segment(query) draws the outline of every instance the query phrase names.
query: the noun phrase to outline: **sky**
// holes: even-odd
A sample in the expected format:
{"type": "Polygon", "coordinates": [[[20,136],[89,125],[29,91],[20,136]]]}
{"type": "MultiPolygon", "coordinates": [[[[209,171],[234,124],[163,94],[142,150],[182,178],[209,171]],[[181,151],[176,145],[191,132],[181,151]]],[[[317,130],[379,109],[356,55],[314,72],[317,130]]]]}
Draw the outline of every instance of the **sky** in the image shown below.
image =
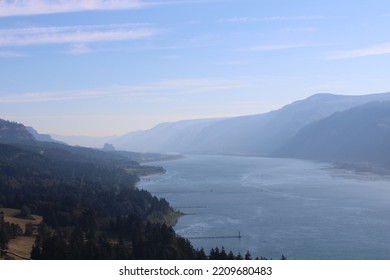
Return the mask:
{"type": "Polygon", "coordinates": [[[390,91],[390,0],[318,0],[314,1],[268,0],[32,0],[0,0],[0,118],[18,122],[33,127],[41,133],[98,136],[122,135],[131,131],[148,129],[161,122],[258,114],[277,109],[296,100],[303,99],[317,93],[329,93],[349,95],[358,95],[390,91]]]}

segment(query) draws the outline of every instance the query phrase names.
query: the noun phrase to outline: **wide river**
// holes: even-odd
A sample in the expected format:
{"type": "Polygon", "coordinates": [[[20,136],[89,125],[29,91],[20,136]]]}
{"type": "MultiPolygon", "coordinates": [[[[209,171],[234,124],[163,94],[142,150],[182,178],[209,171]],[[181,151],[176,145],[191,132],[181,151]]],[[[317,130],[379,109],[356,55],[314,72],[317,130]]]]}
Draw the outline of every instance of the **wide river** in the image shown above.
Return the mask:
{"type": "Polygon", "coordinates": [[[166,174],[150,176],[142,179],[138,186],[160,197],[166,198],[172,206],[188,215],[181,217],[175,227],[176,232],[184,237],[189,237],[195,248],[205,248],[207,254],[211,248],[218,246],[243,255],[248,249],[252,256],[280,259],[282,253],[289,259],[390,259],[390,178],[373,175],[361,175],[341,170],[330,169],[328,164],[302,160],[220,156],[187,156],[183,159],[156,163],[166,169],[166,174]],[[241,238],[219,238],[238,236],[240,231],[241,238]]]}

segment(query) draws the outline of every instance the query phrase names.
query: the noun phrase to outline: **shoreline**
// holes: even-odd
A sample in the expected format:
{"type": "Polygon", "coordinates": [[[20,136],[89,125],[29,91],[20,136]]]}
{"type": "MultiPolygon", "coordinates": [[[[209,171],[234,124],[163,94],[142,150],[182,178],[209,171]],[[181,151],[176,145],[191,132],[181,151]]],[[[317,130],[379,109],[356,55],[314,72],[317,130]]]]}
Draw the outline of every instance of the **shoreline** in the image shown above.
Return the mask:
{"type": "Polygon", "coordinates": [[[348,178],[349,177],[359,177],[359,179],[367,179],[365,180],[372,179],[370,180],[379,179],[386,179],[390,180],[390,170],[382,167],[365,163],[337,162],[329,163],[329,166],[322,169],[330,171],[334,173],[339,173],[336,175],[348,178]]]}
{"type": "Polygon", "coordinates": [[[158,159],[154,159],[142,161],[139,162],[140,165],[152,163],[157,162],[162,162],[178,160],[185,158],[185,156],[181,154],[176,154],[178,155],[167,155],[167,157],[165,158],[158,159]]]}
{"type": "MultiPolygon", "coordinates": [[[[181,217],[187,215],[187,214],[180,211],[180,210],[173,208],[168,200],[167,201],[169,204],[170,210],[168,213],[162,214],[162,217],[158,218],[155,219],[158,220],[153,222],[156,222],[165,224],[170,227],[174,227],[178,222],[181,217]]],[[[165,168],[158,166],[140,165],[142,166],[149,167],[152,169],[148,170],[153,172],[151,172],[142,174],[136,174],[139,178],[139,180],[136,184],[136,188],[141,189],[139,186],[139,181],[144,180],[149,181],[148,177],[159,176],[163,176],[166,172],[165,168]],[[154,172],[151,170],[153,170],[155,167],[154,172]]],[[[179,155],[181,156],[177,158],[173,158],[162,160],[157,160],[153,162],[156,162],[170,161],[182,159],[185,157],[183,155],[179,155]]],[[[150,191],[143,189],[144,190],[149,192],[150,193],[154,196],[160,199],[164,198],[151,193],[150,191]]]]}

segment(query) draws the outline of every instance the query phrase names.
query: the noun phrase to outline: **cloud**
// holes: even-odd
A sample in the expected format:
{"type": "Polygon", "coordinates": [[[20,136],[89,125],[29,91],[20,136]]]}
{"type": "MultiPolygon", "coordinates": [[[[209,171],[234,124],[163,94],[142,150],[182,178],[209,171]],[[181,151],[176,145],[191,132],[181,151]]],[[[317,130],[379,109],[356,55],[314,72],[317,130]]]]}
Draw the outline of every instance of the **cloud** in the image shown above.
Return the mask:
{"type": "Polygon", "coordinates": [[[100,25],[78,26],[48,27],[34,27],[26,28],[4,29],[0,29],[0,46],[23,46],[32,45],[55,44],[65,44],[69,43],[74,44],[86,43],[104,41],[109,41],[128,40],[139,39],[152,36],[158,33],[159,31],[148,28],[134,28],[134,24],[114,24],[110,25],[100,25]]]}
{"type": "Polygon", "coordinates": [[[264,17],[263,20],[266,21],[300,21],[313,20],[317,20],[324,19],[324,17],[322,16],[274,16],[270,17],[264,17]]]}
{"type": "Polygon", "coordinates": [[[324,17],[322,16],[274,16],[259,18],[253,17],[249,17],[243,16],[245,17],[239,17],[223,18],[218,20],[218,22],[223,23],[240,23],[253,22],[257,22],[261,20],[264,21],[300,21],[317,20],[324,19],[324,17]]]}
{"type": "Polygon", "coordinates": [[[24,16],[44,14],[64,13],[88,11],[97,11],[120,10],[127,10],[144,8],[161,5],[189,3],[196,3],[196,0],[0,0],[0,17],[19,16],[24,16]]]}
{"type": "Polygon", "coordinates": [[[294,28],[284,28],[283,31],[288,32],[313,32],[317,30],[316,28],[312,27],[298,27],[294,28]]]}
{"type": "Polygon", "coordinates": [[[152,101],[159,98],[175,95],[197,94],[218,92],[236,89],[242,89],[250,86],[247,81],[238,79],[234,80],[220,79],[208,79],[185,79],[163,80],[142,85],[116,85],[104,88],[96,88],[75,90],[61,91],[31,92],[0,96],[0,104],[25,103],[47,102],[64,101],[84,100],[110,97],[111,98],[127,99],[132,98],[148,98],[152,101]]]}
{"type": "Polygon", "coordinates": [[[341,51],[334,52],[330,54],[325,58],[331,60],[341,59],[345,59],[362,57],[379,55],[383,55],[390,54],[390,43],[380,45],[371,47],[372,48],[357,49],[353,50],[341,51]]]}
{"type": "Polygon", "coordinates": [[[164,80],[157,83],[153,85],[145,87],[146,90],[155,90],[162,91],[160,90],[169,91],[174,90],[178,93],[197,93],[214,92],[223,90],[227,90],[245,88],[249,86],[246,82],[239,79],[217,79],[205,78],[203,79],[196,79],[164,80]]]}
{"type": "Polygon", "coordinates": [[[13,58],[22,57],[26,57],[27,55],[23,53],[14,51],[1,51],[0,49],[0,59],[1,57],[4,58],[13,58]]]}
{"type": "Polygon", "coordinates": [[[89,53],[93,52],[91,51],[93,50],[89,48],[86,44],[82,43],[76,43],[78,44],[74,44],[71,46],[71,50],[69,52],[70,54],[77,55],[89,53]]]}
{"type": "Polygon", "coordinates": [[[240,65],[244,65],[249,63],[248,61],[240,60],[227,60],[225,61],[216,62],[213,64],[218,65],[224,65],[231,66],[240,65]]]}
{"type": "Polygon", "coordinates": [[[260,45],[247,48],[240,50],[243,51],[251,52],[262,51],[269,51],[284,50],[298,48],[302,48],[311,46],[312,45],[300,43],[302,44],[297,43],[299,44],[283,44],[265,45],[260,45]]]}
{"type": "Polygon", "coordinates": [[[108,10],[131,9],[135,9],[143,7],[147,5],[144,1],[136,0],[27,0],[4,0],[0,2],[0,16],[10,16],[31,15],[42,14],[61,13],[85,11],[98,10],[108,10]]]}
{"type": "Polygon", "coordinates": [[[239,23],[254,22],[258,21],[258,19],[254,17],[232,17],[234,18],[222,19],[218,20],[218,22],[223,23],[239,23]]]}
{"type": "Polygon", "coordinates": [[[82,99],[82,96],[77,96],[71,92],[59,92],[55,93],[51,92],[30,92],[28,93],[8,95],[4,95],[0,97],[0,104],[24,103],[46,102],[51,101],[60,101],[71,100],[82,99]]]}

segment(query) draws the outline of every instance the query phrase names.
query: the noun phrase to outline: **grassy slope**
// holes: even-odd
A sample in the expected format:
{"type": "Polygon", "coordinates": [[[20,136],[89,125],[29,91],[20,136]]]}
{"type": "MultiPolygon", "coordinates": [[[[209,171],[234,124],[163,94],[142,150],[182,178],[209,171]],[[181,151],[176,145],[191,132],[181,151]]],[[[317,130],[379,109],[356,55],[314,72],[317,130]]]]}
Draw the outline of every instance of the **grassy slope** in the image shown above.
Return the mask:
{"type": "MultiPolygon", "coordinates": [[[[10,252],[9,257],[16,259],[26,259],[30,258],[30,255],[36,236],[34,233],[33,236],[20,236],[15,239],[10,239],[8,246],[8,252],[10,252]],[[22,258],[16,257],[21,256],[22,258]]],[[[43,217],[36,215],[32,215],[33,219],[26,219],[15,217],[19,214],[20,210],[16,209],[8,208],[0,208],[0,212],[4,212],[5,216],[4,218],[5,222],[13,223],[19,225],[25,232],[26,224],[30,223],[36,225],[42,224],[43,217]]]]}

